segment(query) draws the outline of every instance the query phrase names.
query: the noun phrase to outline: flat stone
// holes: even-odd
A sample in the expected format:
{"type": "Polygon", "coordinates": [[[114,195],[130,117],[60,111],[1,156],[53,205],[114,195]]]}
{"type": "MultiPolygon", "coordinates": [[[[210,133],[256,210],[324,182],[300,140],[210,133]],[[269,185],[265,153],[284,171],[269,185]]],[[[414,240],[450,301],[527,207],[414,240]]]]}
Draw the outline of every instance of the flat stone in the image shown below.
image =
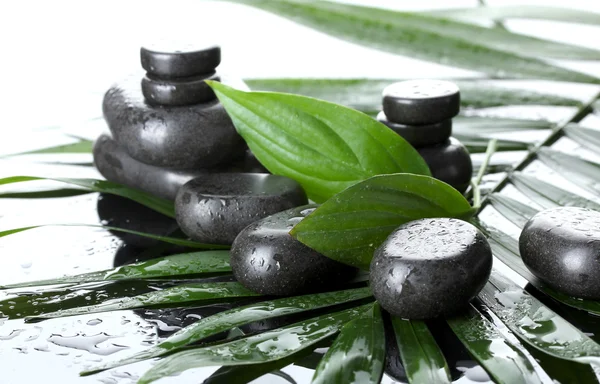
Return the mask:
{"type": "Polygon", "coordinates": [[[214,71],[212,74],[180,79],[162,79],[149,74],[143,77],[141,83],[142,87],[142,91],[147,103],[154,105],[177,106],[203,103],[215,100],[216,96],[213,90],[204,80],[210,80],[219,81],[220,79],[214,71]]]}
{"type": "Polygon", "coordinates": [[[458,114],[460,107],[460,92],[458,87],[454,83],[441,80],[435,80],[423,79],[421,80],[411,80],[394,83],[384,89],[383,94],[383,110],[389,121],[401,124],[412,125],[426,125],[441,122],[452,118],[458,114]]]}
{"type": "Polygon", "coordinates": [[[469,153],[465,146],[456,139],[451,137],[450,139],[443,143],[431,146],[422,147],[417,149],[431,170],[432,176],[452,186],[463,194],[468,187],[472,176],[473,170],[472,161],[469,153]]]}
{"type": "Polygon", "coordinates": [[[247,226],[252,223],[273,214],[295,207],[307,204],[307,197],[301,186],[295,181],[287,177],[268,174],[240,173],[216,173],[203,175],[188,182],[180,188],[175,201],[176,218],[182,230],[191,238],[201,243],[218,244],[231,244],[239,233],[247,226]]]}
{"type": "Polygon", "coordinates": [[[323,291],[334,288],[354,277],[356,270],[326,257],[306,246],[292,237],[289,232],[294,226],[315,209],[316,205],[306,205],[281,212],[265,218],[249,225],[238,235],[232,245],[231,252],[231,266],[235,277],[242,285],[255,292],[267,295],[284,296],[323,291]]]}
{"type": "Polygon", "coordinates": [[[535,276],[553,288],[568,295],[580,298],[600,300],[600,212],[584,208],[570,207],[558,207],[545,210],[534,215],[526,224],[520,236],[519,243],[520,252],[524,263],[535,276]]]}
{"type": "Polygon", "coordinates": [[[492,266],[492,251],[485,237],[476,227],[462,220],[445,218],[427,218],[406,223],[394,231],[375,252],[370,268],[370,281],[373,294],[382,307],[392,315],[407,319],[427,319],[451,314],[461,309],[478,294],[488,280],[492,266]]]}
{"type": "Polygon", "coordinates": [[[151,165],[181,169],[208,168],[232,161],[234,154],[239,154],[246,144],[236,131],[231,120],[222,105],[217,101],[187,106],[153,106],[145,102],[139,82],[130,77],[126,82],[112,86],[104,96],[103,105],[104,117],[116,141],[123,146],[129,155],[139,161],[151,165]]]}
{"type": "Polygon", "coordinates": [[[140,51],[141,65],[148,73],[165,78],[171,78],[188,77],[210,73],[221,63],[221,48],[217,45],[194,45],[190,44],[181,46],[162,44],[154,44],[141,47],[140,51]]]}
{"type": "Polygon", "coordinates": [[[392,122],[387,119],[387,117],[382,110],[377,116],[377,120],[387,126],[406,140],[414,147],[420,147],[442,143],[449,139],[452,132],[452,120],[450,119],[437,123],[425,125],[406,125],[392,122]]]}

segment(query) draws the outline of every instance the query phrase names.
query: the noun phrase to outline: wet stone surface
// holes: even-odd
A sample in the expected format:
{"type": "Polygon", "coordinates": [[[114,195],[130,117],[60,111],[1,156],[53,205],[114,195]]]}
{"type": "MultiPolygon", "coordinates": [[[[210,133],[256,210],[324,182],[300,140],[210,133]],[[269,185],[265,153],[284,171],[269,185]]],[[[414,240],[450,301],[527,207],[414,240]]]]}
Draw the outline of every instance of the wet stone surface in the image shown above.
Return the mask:
{"type": "Polygon", "coordinates": [[[436,145],[418,148],[419,153],[423,158],[431,170],[432,176],[451,185],[459,191],[463,193],[467,190],[472,176],[473,170],[472,160],[468,151],[465,146],[456,139],[452,137],[443,143],[436,145]]]}
{"type": "Polygon", "coordinates": [[[164,46],[156,44],[144,46],[140,50],[141,66],[149,73],[159,77],[168,78],[174,78],[194,76],[212,72],[221,63],[221,50],[219,46],[215,45],[195,45],[191,44],[178,47],[172,45],[164,44],[164,46]]]}
{"type": "Polygon", "coordinates": [[[268,295],[283,296],[322,291],[333,288],[352,278],[355,274],[356,270],[332,260],[309,248],[290,236],[289,232],[296,224],[313,211],[316,206],[312,205],[306,205],[275,214],[252,224],[247,227],[236,237],[231,250],[231,264],[234,275],[239,282],[252,291],[268,295]]]}
{"type": "Polygon", "coordinates": [[[157,105],[178,106],[196,104],[208,102],[217,99],[211,87],[204,80],[220,81],[220,77],[213,73],[186,78],[166,80],[148,74],[142,78],[141,82],[142,92],[148,104],[157,105]]]}
{"type": "Polygon", "coordinates": [[[370,278],[373,294],[384,309],[393,315],[409,319],[427,319],[449,314],[459,310],[478,294],[486,282],[491,272],[492,262],[492,253],[489,245],[483,234],[471,224],[457,219],[439,218],[441,219],[421,219],[403,225],[393,232],[375,252],[370,269],[370,278]]]}
{"type": "Polygon", "coordinates": [[[291,208],[307,204],[307,197],[301,186],[295,181],[286,177],[267,174],[245,173],[216,173],[203,175],[188,182],[179,190],[175,203],[176,218],[182,230],[193,239],[200,242],[214,244],[231,244],[242,229],[254,222],[275,213],[291,208]]]}
{"type": "Polygon", "coordinates": [[[559,207],[545,210],[532,217],[525,226],[519,239],[519,247],[523,261],[533,274],[552,287],[562,292],[572,296],[596,300],[600,299],[600,213],[589,209],[573,207],[559,207]]]}
{"type": "Polygon", "coordinates": [[[408,125],[396,123],[389,121],[382,110],[377,116],[377,120],[384,124],[401,136],[414,147],[420,147],[442,143],[449,139],[452,131],[452,119],[445,120],[441,122],[418,126],[414,125],[408,125]]]}

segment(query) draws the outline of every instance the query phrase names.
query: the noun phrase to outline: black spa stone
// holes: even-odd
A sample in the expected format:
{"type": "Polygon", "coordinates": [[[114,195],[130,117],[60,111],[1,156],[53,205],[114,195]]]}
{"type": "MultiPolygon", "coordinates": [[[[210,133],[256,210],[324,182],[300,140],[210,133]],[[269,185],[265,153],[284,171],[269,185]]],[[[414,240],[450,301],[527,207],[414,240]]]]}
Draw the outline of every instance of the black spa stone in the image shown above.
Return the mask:
{"type": "Polygon", "coordinates": [[[600,212],[584,208],[570,207],[558,207],[545,210],[534,215],[526,224],[520,236],[519,243],[520,252],[524,263],[535,276],[553,288],[568,295],[587,299],[600,300],[600,212]]]}
{"type": "Polygon", "coordinates": [[[452,120],[450,119],[437,123],[425,125],[406,125],[392,122],[387,119],[387,117],[382,110],[377,116],[377,120],[387,126],[406,140],[414,147],[420,147],[442,143],[449,139],[452,131],[452,120]]]}
{"type": "Polygon", "coordinates": [[[232,161],[233,156],[246,148],[245,143],[236,131],[223,106],[216,100],[211,102],[193,105],[172,107],[151,105],[146,103],[142,94],[139,80],[132,77],[122,83],[112,86],[103,97],[103,114],[115,140],[122,145],[130,156],[141,162],[157,166],[181,169],[207,168],[232,161]]]}
{"type": "Polygon", "coordinates": [[[153,75],[164,78],[173,78],[188,77],[210,73],[220,64],[221,58],[221,51],[219,46],[215,45],[193,45],[191,44],[178,47],[172,46],[155,44],[141,47],[140,51],[141,65],[147,72],[153,75]]]}
{"type": "Polygon", "coordinates": [[[406,223],[395,230],[375,252],[370,268],[370,281],[373,294],[382,307],[392,315],[408,319],[427,319],[450,314],[460,309],[479,293],[490,275],[492,266],[492,252],[484,235],[474,226],[458,219],[440,218],[426,218],[406,223]]]}
{"type": "Polygon", "coordinates": [[[285,296],[322,291],[336,287],[354,277],[356,270],[326,257],[306,246],[293,238],[289,232],[295,225],[314,210],[315,205],[307,205],[280,212],[249,225],[238,235],[232,245],[231,252],[231,266],[235,277],[242,285],[255,292],[267,295],[285,296]]]}
{"type": "Polygon", "coordinates": [[[431,170],[432,176],[451,185],[460,192],[465,192],[469,185],[473,171],[472,161],[469,153],[465,146],[456,139],[452,137],[443,143],[431,146],[422,147],[417,149],[431,170]]]}
{"type": "Polygon", "coordinates": [[[384,89],[383,94],[383,110],[389,121],[401,124],[412,125],[426,125],[441,122],[452,118],[458,114],[460,107],[460,92],[458,87],[453,83],[441,80],[432,80],[424,79],[422,80],[411,80],[394,83],[384,89]]]}
{"type": "Polygon", "coordinates": [[[215,173],[202,175],[188,182],[180,188],[175,201],[176,218],[182,230],[191,238],[199,242],[214,244],[231,244],[243,228],[256,221],[281,211],[295,207],[307,204],[307,197],[301,186],[295,181],[286,177],[268,174],[248,173],[215,173]]]}
{"type": "Polygon", "coordinates": [[[149,74],[143,77],[141,83],[143,95],[148,103],[154,105],[177,106],[196,104],[208,102],[217,99],[211,87],[204,80],[211,80],[218,81],[221,79],[214,73],[189,78],[165,80],[149,74]]]}

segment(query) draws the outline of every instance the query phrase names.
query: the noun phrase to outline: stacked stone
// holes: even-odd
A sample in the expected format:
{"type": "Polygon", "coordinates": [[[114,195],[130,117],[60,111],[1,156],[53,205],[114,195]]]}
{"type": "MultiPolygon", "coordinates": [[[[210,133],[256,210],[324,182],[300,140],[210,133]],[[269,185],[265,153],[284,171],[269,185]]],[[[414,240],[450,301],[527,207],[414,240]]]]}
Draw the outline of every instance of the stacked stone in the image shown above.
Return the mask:
{"type": "Polygon", "coordinates": [[[411,80],[394,83],[383,90],[383,109],[376,118],[401,136],[417,149],[428,165],[434,177],[449,184],[461,192],[465,192],[469,185],[472,174],[472,164],[469,152],[457,139],[451,137],[452,129],[452,118],[459,114],[460,104],[460,91],[454,83],[438,80],[411,80]]]}

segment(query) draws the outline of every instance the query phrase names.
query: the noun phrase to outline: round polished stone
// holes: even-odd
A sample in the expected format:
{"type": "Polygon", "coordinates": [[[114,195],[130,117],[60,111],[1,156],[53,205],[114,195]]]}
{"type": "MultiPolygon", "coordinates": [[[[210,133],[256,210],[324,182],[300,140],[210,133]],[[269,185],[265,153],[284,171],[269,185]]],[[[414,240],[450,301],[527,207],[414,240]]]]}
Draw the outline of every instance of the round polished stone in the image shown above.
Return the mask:
{"type": "Polygon", "coordinates": [[[520,252],[524,263],[535,276],[553,288],[568,295],[587,299],[600,300],[600,212],[584,208],[570,207],[558,207],[545,210],[534,215],[526,224],[520,236],[519,243],[520,252]]]}
{"type": "Polygon", "coordinates": [[[104,96],[103,111],[105,119],[116,141],[123,146],[130,156],[144,163],[162,167],[182,169],[207,168],[232,161],[235,154],[239,154],[246,146],[244,141],[237,132],[223,106],[217,101],[195,105],[171,107],[165,106],[153,106],[146,103],[141,92],[139,81],[129,77],[128,80],[110,88],[104,96]]]}
{"type": "Polygon", "coordinates": [[[422,147],[417,149],[429,167],[433,177],[445,182],[453,187],[462,193],[464,193],[468,187],[472,177],[473,169],[471,157],[466,147],[455,138],[451,138],[443,143],[437,145],[422,147]]]}
{"type": "Polygon", "coordinates": [[[147,72],[156,76],[164,78],[171,78],[188,77],[210,73],[220,64],[221,58],[221,50],[219,46],[215,45],[195,45],[191,44],[180,46],[165,44],[155,44],[141,47],[140,51],[141,65],[147,72]]]}
{"type": "Polygon", "coordinates": [[[395,123],[388,120],[384,112],[382,110],[377,116],[377,120],[387,126],[406,140],[414,147],[420,147],[442,143],[449,139],[452,132],[452,120],[450,119],[437,123],[426,125],[407,125],[395,123]]]}
{"type": "Polygon", "coordinates": [[[326,257],[306,246],[292,237],[289,232],[294,226],[315,209],[316,205],[308,205],[287,210],[265,218],[249,225],[238,235],[232,245],[231,252],[231,265],[235,278],[248,289],[261,294],[283,296],[322,291],[334,288],[354,277],[356,270],[326,257]]]}
{"type": "Polygon", "coordinates": [[[254,222],[275,213],[291,208],[307,204],[307,197],[300,184],[289,178],[282,176],[267,174],[241,173],[215,173],[202,175],[188,182],[180,188],[175,201],[176,218],[182,230],[191,238],[201,243],[218,244],[231,244],[242,229],[254,222]]]}
{"type": "Polygon", "coordinates": [[[421,80],[411,80],[394,83],[384,89],[383,94],[383,110],[389,121],[401,124],[412,125],[424,125],[438,123],[452,118],[458,114],[460,107],[460,92],[458,87],[454,83],[441,80],[435,80],[423,79],[421,80]]]}
{"type": "Polygon", "coordinates": [[[208,102],[216,99],[214,92],[210,86],[204,80],[211,80],[218,81],[221,79],[213,72],[212,74],[193,77],[189,78],[168,80],[155,77],[149,74],[143,77],[141,82],[143,95],[148,103],[154,105],[176,106],[196,104],[208,102]]]}
{"type": "Polygon", "coordinates": [[[427,218],[406,223],[394,231],[375,252],[370,267],[370,280],[373,293],[380,305],[392,315],[407,319],[426,319],[451,314],[460,309],[479,293],[487,281],[492,269],[492,254],[491,249],[485,237],[476,227],[462,220],[445,218],[427,218]]]}

